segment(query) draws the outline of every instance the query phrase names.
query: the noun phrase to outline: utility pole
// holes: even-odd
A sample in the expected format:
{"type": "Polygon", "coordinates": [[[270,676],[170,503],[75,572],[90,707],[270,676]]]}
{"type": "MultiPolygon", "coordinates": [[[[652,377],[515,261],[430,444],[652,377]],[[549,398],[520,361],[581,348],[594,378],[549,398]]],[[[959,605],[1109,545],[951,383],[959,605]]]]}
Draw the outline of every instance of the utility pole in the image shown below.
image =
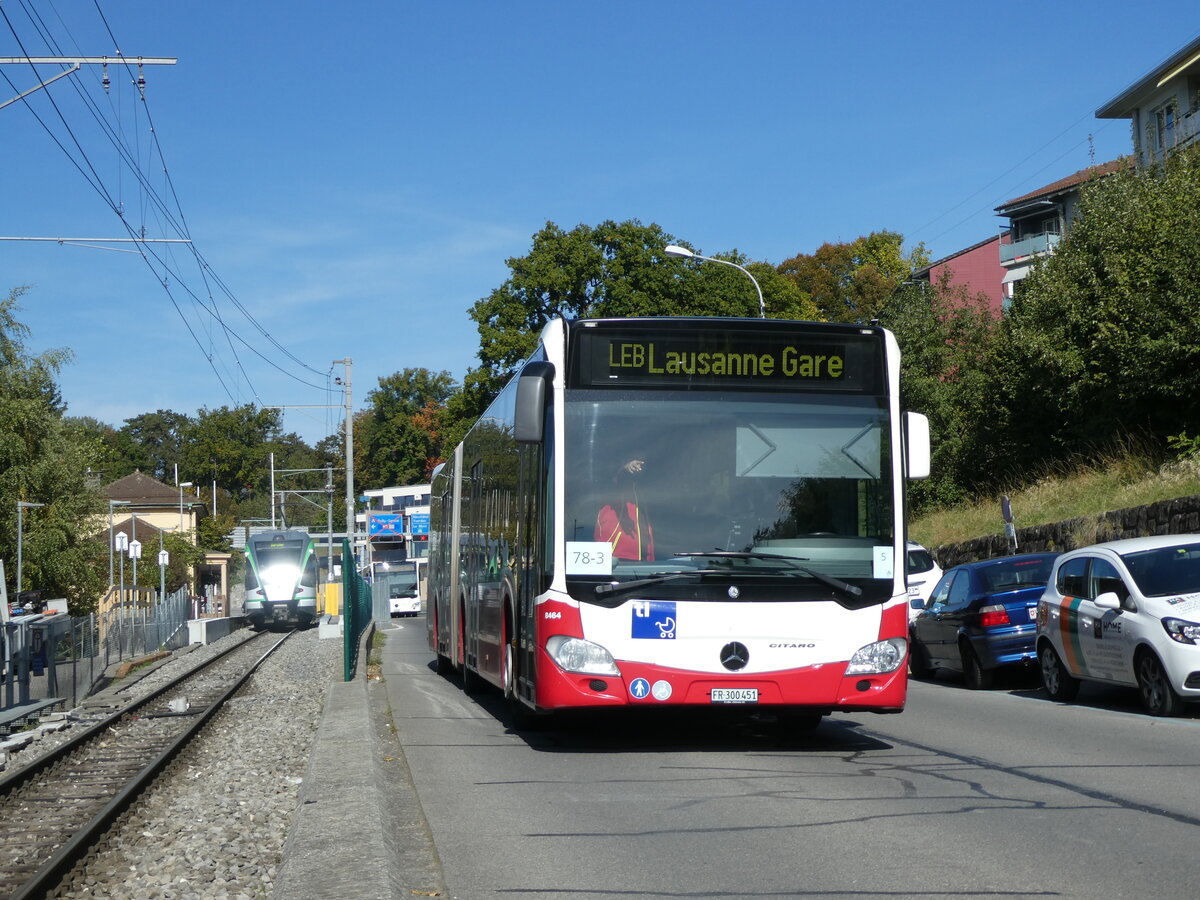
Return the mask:
{"type": "Polygon", "coordinates": [[[327,495],[327,545],[326,566],[327,584],[333,581],[332,574],[332,521],[333,499],[332,467],[327,467],[326,491],[327,495]]]}
{"type": "MultiPolygon", "coordinates": [[[[345,368],[345,379],[335,379],[344,387],[345,425],[346,490],[345,495],[345,528],[352,550],[354,545],[354,491],[352,407],[351,371],[352,361],[350,357],[339,360],[334,360],[333,364],[343,364],[345,368]]],[[[343,560],[343,566],[349,561],[343,560]]]]}

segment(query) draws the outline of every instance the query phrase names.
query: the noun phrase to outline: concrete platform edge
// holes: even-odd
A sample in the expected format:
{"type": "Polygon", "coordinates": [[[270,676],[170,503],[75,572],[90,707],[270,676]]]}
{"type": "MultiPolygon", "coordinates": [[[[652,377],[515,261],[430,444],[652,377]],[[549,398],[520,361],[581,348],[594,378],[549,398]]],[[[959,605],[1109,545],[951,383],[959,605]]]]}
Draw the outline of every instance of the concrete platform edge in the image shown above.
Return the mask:
{"type": "Polygon", "coordinates": [[[292,900],[317,900],[350,895],[367,900],[389,900],[403,895],[395,888],[401,880],[393,870],[395,860],[385,833],[386,819],[376,787],[378,754],[372,730],[366,677],[361,675],[351,682],[332,681],[326,689],[325,707],[305,773],[298,806],[291,825],[272,896],[292,900]]]}

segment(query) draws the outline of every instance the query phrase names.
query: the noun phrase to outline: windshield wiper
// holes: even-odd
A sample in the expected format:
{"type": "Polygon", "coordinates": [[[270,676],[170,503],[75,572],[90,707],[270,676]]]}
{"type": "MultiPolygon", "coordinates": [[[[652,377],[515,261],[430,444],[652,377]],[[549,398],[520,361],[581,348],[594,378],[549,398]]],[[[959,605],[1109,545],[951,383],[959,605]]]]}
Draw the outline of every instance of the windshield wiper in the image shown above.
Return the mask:
{"type": "Polygon", "coordinates": [[[597,585],[594,590],[598,594],[604,594],[636,589],[642,587],[659,584],[680,578],[701,575],[724,575],[728,574],[726,570],[706,569],[694,569],[691,570],[655,575],[627,582],[614,582],[597,585]]]}
{"type": "Polygon", "coordinates": [[[810,576],[826,585],[856,598],[861,596],[863,592],[861,588],[806,566],[800,565],[799,561],[809,561],[807,558],[757,552],[714,550],[712,551],[688,552],[673,554],[678,557],[692,557],[726,559],[776,560],[788,563],[792,567],[810,576]]]}

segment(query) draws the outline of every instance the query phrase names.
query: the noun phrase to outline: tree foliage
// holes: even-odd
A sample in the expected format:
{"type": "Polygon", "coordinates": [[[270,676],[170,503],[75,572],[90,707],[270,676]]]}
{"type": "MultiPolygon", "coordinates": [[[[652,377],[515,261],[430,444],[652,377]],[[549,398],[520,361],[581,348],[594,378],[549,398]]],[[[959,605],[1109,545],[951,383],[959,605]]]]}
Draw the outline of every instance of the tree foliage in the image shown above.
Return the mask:
{"type": "Polygon", "coordinates": [[[999,324],[990,309],[986,294],[971,295],[965,288],[953,285],[949,271],[935,285],[905,284],[883,310],[881,323],[893,331],[902,351],[901,372],[902,406],[928,415],[933,439],[932,477],[910,485],[914,508],[918,509],[955,503],[965,497],[964,486],[975,478],[975,455],[981,452],[974,429],[976,421],[987,416],[989,404],[989,361],[999,324]]]}
{"type": "Polygon", "coordinates": [[[1024,466],[1109,446],[1117,435],[1135,433],[1163,447],[1169,435],[1200,427],[1200,219],[1200,153],[1179,153],[1160,168],[1126,171],[1090,182],[1082,189],[1080,214],[1055,253],[1021,282],[997,349],[995,398],[1003,413],[986,431],[1024,466]]]}
{"type": "MultiPolygon", "coordinates": [[[[553,318],[662,316],[671,315],[718,316],[758,316],[758,294],[745,274],[728,266],[667,256],[664,251],[668,244],[687,245],[663,231],[661,226],[629,220],[621,222],[606,221],[594,227],[582,224],[567,232],[551,222],[533,236],[532,248],[526,256],[507,260],[511,277],[469,310],[480,334],[480,371],[468,379],[469,387],[489,397],[495,394],[515,367],[533,351],[542,327],[553,318]]],[[[752,272],[760,283],[769,316],[811,318],[816,311],[788,279],[778,278],[769,263],[751,263],[735,251],[724,257],[752,272]]]]}
{"type": "Polygon", "coordinates": [[[931,414],[935,453],[933,478],[914,492],[921,501],[936,504],[1016,486],[1078,462],[1093,462],[1129,442],[1168,455],[1171,436],[1200,430],[1200,227],[1200,153],[1192,151],[1177,154],[1157,169],[1122,171],[1083,186],[1079,213],[1061,244],[1019,284],[1010,311],[1000,320],[989,324],[984,311],[951,296],[949,307],[935,292],[928,307],[906,288],[884,317],[902,343],[906,404],[931,414]]]}
{"type": "Polygon", "coordinates": [[[881,231],[860,237],[849,243],[824,243],[812,254],[797,254],[779,265],[778,271],[790,280],[815,306],[821,319],[842,322],[866,322],[878,317],[900,286],[913,272],[930,263],[923,243],[907,254],[903,251],[903,236],[895,232],[881,231]]]}
{"type": "Polygon", "coordinates": [[[368,409],[355,419],[355,455],[356,483],[376,487],[413,484],[427,480],[433,467],[442,460],[443,434],[448,423],[446,403],[458,387],[448,372],[435,372],[422,368],[409,368],[379,379],[378,386],[367,395],[368,409]]]}
{"type": "Polygon", "coordinates": [[[23,289],[16,289],[0,302],[0,558],[5,559],[8,584],[16,587],[17,521],[17,501],[43,504],[25,509],[22,516],[23,586],[43,589],[49,597],[63,597],[79,612],[95,601],[102,586],[98,560],[104,557],[105,545],[86,536],[78,525],[100,512],[100,499],[87,483],[86,475],[96,460],[94,443],[76,440],[64,419],[64,408],[55,378],[61,366],[71,357],[67,350],[51,350],[35,355],[26,351],[27,328],[16,318],[23,289]]]}

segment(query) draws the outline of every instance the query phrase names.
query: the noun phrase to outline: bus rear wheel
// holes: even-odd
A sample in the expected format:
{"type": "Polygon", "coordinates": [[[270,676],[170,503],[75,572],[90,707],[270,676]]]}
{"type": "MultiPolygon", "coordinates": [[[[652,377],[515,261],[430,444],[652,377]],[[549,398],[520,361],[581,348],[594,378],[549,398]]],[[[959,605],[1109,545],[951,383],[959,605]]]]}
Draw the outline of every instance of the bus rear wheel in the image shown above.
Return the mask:
{"type": "Polygon", "coordinates": [[[436,674],[447,677],[453,674],[453,665],[451,660],[441,652],[441,635],[440,622],[435,606],[429,614],[433,616],[432,630],[434,647],[436,656],[435,668],[436,674]]]}

